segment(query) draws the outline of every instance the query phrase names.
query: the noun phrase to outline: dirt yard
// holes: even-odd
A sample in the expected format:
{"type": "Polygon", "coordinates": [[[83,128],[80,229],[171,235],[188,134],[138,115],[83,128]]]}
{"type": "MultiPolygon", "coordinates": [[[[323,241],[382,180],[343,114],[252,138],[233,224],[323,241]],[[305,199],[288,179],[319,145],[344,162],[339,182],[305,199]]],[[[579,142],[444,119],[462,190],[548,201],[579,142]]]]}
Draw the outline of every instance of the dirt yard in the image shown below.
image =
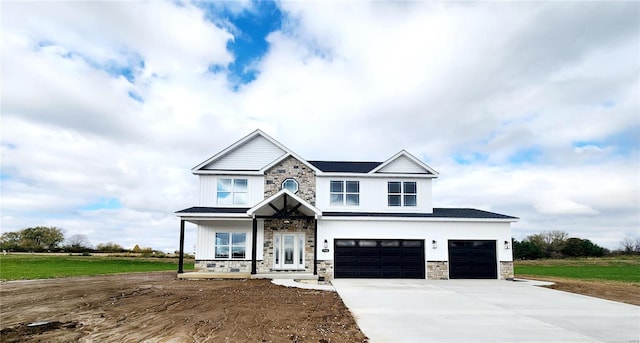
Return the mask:
{"type": "Polygon", "coordinates": [[[586,295],[594,297],[626,303],[640,306],[640,284],[627,282],[581,280],[553,277],[547,277],[524,275],[518,275],[519,278],[548,281],[554,282],[555,284],[547,287],[554,289],[574,293],[586,295]]]}
{"type": "Polygon", "coordinates": [[[359,329],[349,311],[335,292],[309,290],[277,286],[266,280],[183,281],[175,279],[175,272],[160,272],[30,281],[7,282],[0,284],[0,342],[11,342],[229,342],[367,342],[368,340],[359,329]]]}

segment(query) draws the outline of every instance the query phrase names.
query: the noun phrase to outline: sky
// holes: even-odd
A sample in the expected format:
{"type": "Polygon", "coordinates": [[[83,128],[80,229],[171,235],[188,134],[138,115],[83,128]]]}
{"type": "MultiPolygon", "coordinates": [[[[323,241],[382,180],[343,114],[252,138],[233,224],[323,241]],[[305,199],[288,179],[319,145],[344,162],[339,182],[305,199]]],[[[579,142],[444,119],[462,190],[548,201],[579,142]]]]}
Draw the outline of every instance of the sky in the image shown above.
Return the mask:
{"type": "MultiPolygon", "coordinates": [[[[434,207],[472,207],[520,217],[511,227],[517,240],[542,231],[560,230],[614,250],[624,238],[640,238],[640,1],[541,2],[159,2],[4,2],[0,2],[1,228],[3,233],[35,226],[61,227],[67,236],[85,234],[92,244],[113,242],[128,248],[138,245],[171,252],[178,248],[179,220],[173,212],[198,204],[198,180],[189,169],[258,128],[308,160],[383,161],[404,148],[441,174],[433,185],[434,207]]],[[[194,249],[195,226],[187,225],[186,251],[194,249]]]]}

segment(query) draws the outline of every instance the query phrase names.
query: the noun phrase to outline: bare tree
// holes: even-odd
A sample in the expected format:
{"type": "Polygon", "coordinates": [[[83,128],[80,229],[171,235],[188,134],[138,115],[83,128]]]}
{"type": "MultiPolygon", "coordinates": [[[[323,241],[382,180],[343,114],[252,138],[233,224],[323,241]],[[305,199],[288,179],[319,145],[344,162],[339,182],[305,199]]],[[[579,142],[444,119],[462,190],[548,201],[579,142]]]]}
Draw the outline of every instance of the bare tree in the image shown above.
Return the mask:
{"type": "Polygon", "coordinates": [[[67,247],[69,251],[75,252],[79,252],[92,249],[92,245],[89,241],[87,236],[83,234],[76,234],[71,236],[67,240],[67,247]]]}
{"type": "Polygon", "coordinates": [[[625,254],[631,254],[635,251],[638,246],[638,243],[637,245],[639,239],[635,241],[631,238],[628,237],[623,239],[620,243],[622,249],[625,254]]]}

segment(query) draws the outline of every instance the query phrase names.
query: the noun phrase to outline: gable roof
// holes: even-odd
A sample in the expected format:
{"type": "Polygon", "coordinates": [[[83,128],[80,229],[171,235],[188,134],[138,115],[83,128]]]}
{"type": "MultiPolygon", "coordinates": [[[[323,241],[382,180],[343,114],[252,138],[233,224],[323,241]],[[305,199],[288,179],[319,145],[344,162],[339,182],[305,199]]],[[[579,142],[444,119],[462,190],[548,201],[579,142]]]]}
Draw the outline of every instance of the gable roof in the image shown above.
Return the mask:
{"type": "Polygon", "coordinates": [[[404,174],[426,174],[437,178],[438,173],[433,169],[409,153],[405,149],[400,151],[385,161],[369,172],[370,174],[377,173],[404,174]]]}
{"type": "Polygon", "coordinates": [[[357,173],[367,173],[381,164],[383,162],[360,162],[338,161],[307,161],[323,172],[334,172],[357,173]]]}
{"type": "Polygon", "coordinates": [[[314,206],[297,196],[293,193],[286,189],[282,189],[282,190],[262,201],[246,211],[247,214],[251,216],[269,216],[276,215],[290,211],[296,211],[304,214],[308,216],[315,216],[316,218],[322,215],[322,212],[314,206]]]}
{"type": "Polygon", "coordinates": [[[319,171],[292,151],[262,131],[258,129],[239,140],[220,152],[194,167],[191,172],[194,174],[218,174],[228,172],[233,172],[244,171],[250,173],[262,173],[267,169],[287,157],[292,156],[315,171],[319,171]]]}

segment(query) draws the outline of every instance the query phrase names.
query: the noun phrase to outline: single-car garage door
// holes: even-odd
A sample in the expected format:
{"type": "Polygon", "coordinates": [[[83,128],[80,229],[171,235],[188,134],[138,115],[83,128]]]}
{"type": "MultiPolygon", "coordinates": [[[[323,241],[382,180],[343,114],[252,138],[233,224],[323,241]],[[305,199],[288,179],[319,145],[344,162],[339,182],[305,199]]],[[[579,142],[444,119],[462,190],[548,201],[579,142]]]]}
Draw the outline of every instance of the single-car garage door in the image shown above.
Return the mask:
{"type": "Polygon", "coordinates": [[[450,240],[448,244],[449,262],[449,277],[452,279],[497,279],[496,240],[450,240]]]}
{"type": "Polygon", "coordinates": [[[412,278],[421,279],[425,278],[424,240],[416,240],[364,239],[336,239],[334,243],[334,277],[339,278],[412,278]]]}

